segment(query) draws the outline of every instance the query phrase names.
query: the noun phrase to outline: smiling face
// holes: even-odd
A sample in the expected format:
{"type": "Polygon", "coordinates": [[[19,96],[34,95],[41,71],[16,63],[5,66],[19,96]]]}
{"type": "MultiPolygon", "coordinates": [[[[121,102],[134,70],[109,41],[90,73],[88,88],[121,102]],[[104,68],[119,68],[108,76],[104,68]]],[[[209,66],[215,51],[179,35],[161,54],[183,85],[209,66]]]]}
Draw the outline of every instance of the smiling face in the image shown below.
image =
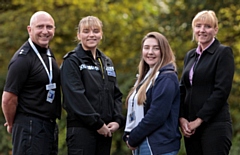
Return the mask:
{"type": "Polygon", "coordinates": [[[95,27],[84,27],[82,28],[81,28],[79,33],[78,34],[78,39],[81,40],[82,45],[85,50],[95,50],[100,41],[102,37],[102,33],[100,29],[101,28],[95,27]]]}
{"type": "Polygon", "coordinates": [[[82,47],[85,49],[83,50],[88,50],[95,51],[97,47],[97,46],[102,38],[102,23],[97,17],[91,16],[86,16],[88,17],[84,17],[79,23],[78,29],[78,33],[77,36],[79,41],[81,41],[82,45],[82,47]]]}
{"type": "Polygon", "coordinates": [[[159,45],[157,39],[150,37],[152,38],[148,38],[144,41],[142,49],[142,56],[144,60],[149,66],[150,68],[154,67],[155,64],[160,61],[160,57],[161,55],[159,45]]]}
{"type": "Polygon", "coordinates": [[[203,49],[208,46],[216,35],[217,35],[218,31],[218,20],[214,12],[210,10],[208,11],[202,11],[197,14],[194,18],[192,22],[193,36],[194,38],[192,39],[196,39],[202,48],[203,49]]]}
{"type": "Polygon", "coordinates": [[[29,35],[29,36],[33,42],[42,47],[48,48],[49,43],[52,38],[53,38],[55,30],[54,20],[53,19],[48,13],[44,12],[36,12],[32,17],[30,21],[30,25],[27,28],[29,35]]]}
{"type": "Polygon", "coordinates": [[[218,29],[214,27],[210,24],[203,21],[197,21],[195,24],[195,26],[193,30],[194,30],[194,34],[195,38],[199,43],[203,49],[208,46],[216,35],[218,31],[218,29]]]}

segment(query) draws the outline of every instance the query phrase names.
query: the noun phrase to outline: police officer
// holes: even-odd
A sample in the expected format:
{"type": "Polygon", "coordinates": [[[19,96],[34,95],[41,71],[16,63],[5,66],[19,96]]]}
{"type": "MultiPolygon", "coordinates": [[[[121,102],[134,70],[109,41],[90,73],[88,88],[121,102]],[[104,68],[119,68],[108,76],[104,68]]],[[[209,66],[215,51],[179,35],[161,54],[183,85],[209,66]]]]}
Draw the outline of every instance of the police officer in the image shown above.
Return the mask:
{"type": "Polygon", "coordinates": [[[64,107],[67,112],[67,137],[68,155],[75,155],[79,154],[84,155],[110,155],[110,151],[112,139],[112,134],[123,125],[122,106],[122,94],[117,85],[116,75],[112,61],[99,50],[96,48],[102,38],[102,22],[97,17],[89,16],[82,19],[79,23],[77,38],[81,41],[74,50],[65,56],[61,69],[61,81],[64,100],[64,107]]]}
{"type": "Polygon", "coordinates": [[[42,154],[47,155],[51,154],[56,143],[54,143],[54,133],[56,125],[55,118],[60,118],[61,108],[60,83],[59,68],[53,54],[49,48],[49,42],[54,37],[55,27],[54,20],[51,15],[43,11],[39,11],[32,15],[30,21],[30,25],[27,27],[29,38],[13,56],[9,64],[7,77],[2,98],[2,108],[6,121],[5,126],[7,127],[7,131],[12,134],[13,155],[25,154],[26,155],[35,154],[33,155],[42,154]]]}

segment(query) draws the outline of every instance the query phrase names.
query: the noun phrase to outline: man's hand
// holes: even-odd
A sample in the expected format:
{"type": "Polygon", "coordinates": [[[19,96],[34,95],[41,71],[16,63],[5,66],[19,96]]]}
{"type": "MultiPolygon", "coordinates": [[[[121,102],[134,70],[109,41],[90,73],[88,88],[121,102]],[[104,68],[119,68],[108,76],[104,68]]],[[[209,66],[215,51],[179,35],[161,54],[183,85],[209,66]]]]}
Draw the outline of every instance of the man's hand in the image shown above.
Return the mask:
{"type": "Polygon", "coordinates": [[[3,125],[7,127],[7,129],[8,133],[12,133],[12,128],[15,116],[18,103],[18,96],[12,93],[4,91],[2,95],[2,107],[3,113],[6,121],[7,122],[3,125]]]}
{"type": "Polygon", "coordinates": [[[7,132],[11,134],[12,132],[12,126],[9,126],[7,122],[3,125],[7,127],[7,132]]]}

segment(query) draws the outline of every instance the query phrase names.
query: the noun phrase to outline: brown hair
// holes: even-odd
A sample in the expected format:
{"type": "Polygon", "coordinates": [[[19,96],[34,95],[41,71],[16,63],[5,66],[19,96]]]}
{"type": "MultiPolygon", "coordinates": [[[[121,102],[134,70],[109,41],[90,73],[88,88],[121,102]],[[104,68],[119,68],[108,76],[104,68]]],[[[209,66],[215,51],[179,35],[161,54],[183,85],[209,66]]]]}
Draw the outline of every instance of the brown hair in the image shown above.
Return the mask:
{"type": "MultiPolygon", "coordinates": [[[[146,90],[150,82],[152,81],[152,85],[154,85],[155,80],[155,76],[158,71],[164,66],[165,66],[170,63],[174,65],[176,71],[175,57],[167,39],[161,34],[157,32],[150,32],[142,39],[142,43],[141,47],[143,48],[143,45],[146,39],[151,38],[155,38],[157,41],[159,46],[161,59],[154,65],[153,70],[146,81],[143,84],[138,91],[138,103],[139,105],[144,104],[144,103],[146,99],[146,90]]],[[[142,56],[140,62],[138,66],[138,71],[139,75],[137,81],[135,85],[130,91],[126,99],[125,103],[127,104],[128,102],[128,100],[131,95],[138,86],[140,83],[142,81],[149,70],[150,68],[148,64],[144,61],[143,57],[142,56]]]]}

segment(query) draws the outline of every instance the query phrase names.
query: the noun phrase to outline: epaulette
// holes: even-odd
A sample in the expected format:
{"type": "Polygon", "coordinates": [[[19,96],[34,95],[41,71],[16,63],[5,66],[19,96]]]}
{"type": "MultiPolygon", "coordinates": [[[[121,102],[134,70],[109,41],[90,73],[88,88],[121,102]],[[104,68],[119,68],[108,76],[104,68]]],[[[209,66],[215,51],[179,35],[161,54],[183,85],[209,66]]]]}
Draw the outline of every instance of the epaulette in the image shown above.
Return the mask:
{"type": "Polygon", "coordinates": [[[75,53],[75,50],[74,50],[70,52],[69,52],[66,54],[65,54],[63,58],[65,59],[70,56],[70,55],[75,53]]]}
{"type": "Polygon", "coordinates": [[[17,51],[16,54],[17,52],[19,56],[23,55],[27,55],[27,54],[30,50],[31,49],[29,45],[25,42],[17,51]]]}
{"type": "Polygon", "coordinates": [[[27,55],[27,54],[29,50],[30,49],[23,48],[19,49],[19,50],[18,54],[21,55],[27,55]]]}

